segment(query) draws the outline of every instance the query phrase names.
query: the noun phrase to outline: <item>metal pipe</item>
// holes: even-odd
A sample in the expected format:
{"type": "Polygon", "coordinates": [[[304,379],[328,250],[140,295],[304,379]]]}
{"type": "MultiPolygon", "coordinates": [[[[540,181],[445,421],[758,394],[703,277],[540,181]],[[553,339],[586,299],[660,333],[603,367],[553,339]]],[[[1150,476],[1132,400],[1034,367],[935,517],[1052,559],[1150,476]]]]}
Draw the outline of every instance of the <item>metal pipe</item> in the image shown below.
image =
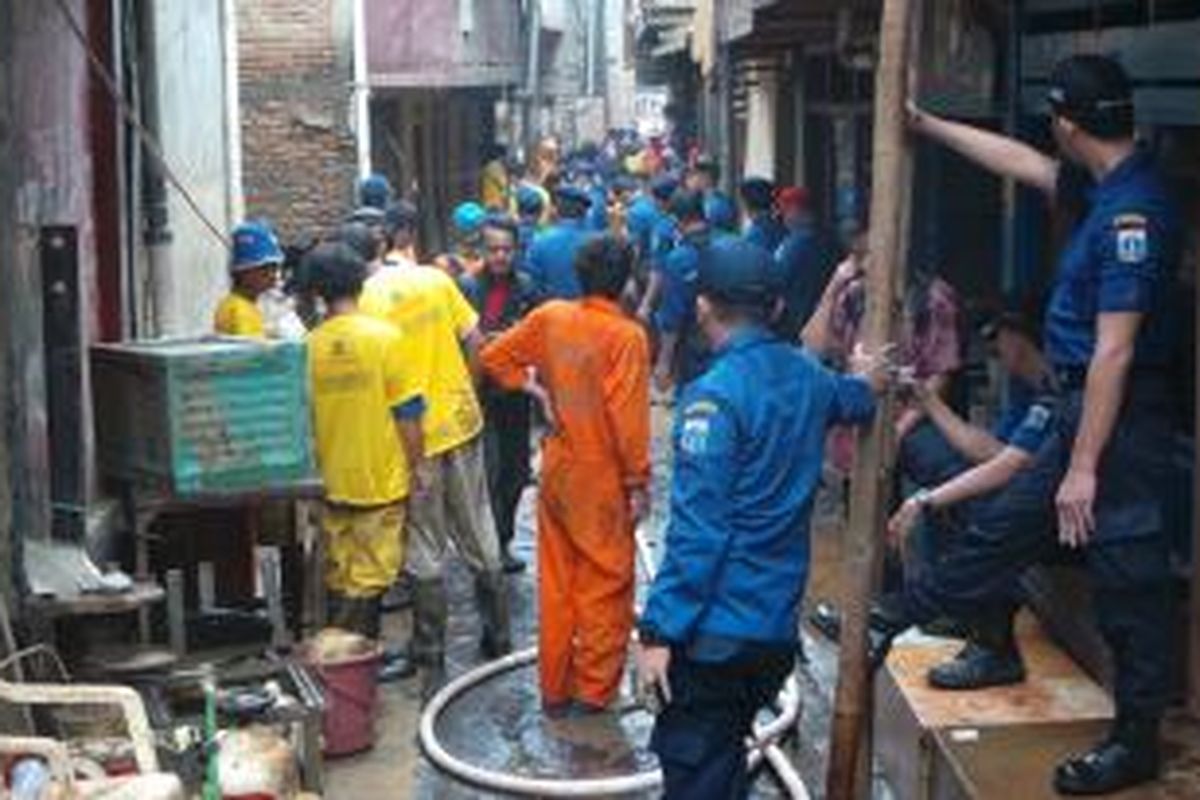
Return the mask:
{"type": "MultiPolygon", "coordinates": [[[[172,236],[169,226],[168,195],[162,165],[153,153],[147,153],[143,144],[142,170],[143,178],[141,189],[145,224],[143,238],[147,251],[153,303],[154,335],[163,336],[172,332],[171,308],[173,303],[173,284],[170,261],[172,236]]],[[[138,49],[140,69],[141,121],[151,137],[156,141],[161,141],[161,117],[159,103],[154,0],[142,0],[134,5],[138,21],[138,49]]]]}
{"type": "Polygon", "coordinates": [[[525,110],[525,126],[524,135],[526,146],[526,160],[531,159],[539,134],[537,117],[541,104],[540,48],[541,26],[541,11],[540,0],[529,0],[529,9],[527,23],[527,64],[525,110]]]}
{"type": "Polygon", "coordinates": [[[358,175],[361,179],[371,173],[371,133],[370,110],[370,90],[367,58],[365,0],[353,0],[352,8],[353,48],[353,97],[352,102],[355,139],[356,139],[358,175]]]}

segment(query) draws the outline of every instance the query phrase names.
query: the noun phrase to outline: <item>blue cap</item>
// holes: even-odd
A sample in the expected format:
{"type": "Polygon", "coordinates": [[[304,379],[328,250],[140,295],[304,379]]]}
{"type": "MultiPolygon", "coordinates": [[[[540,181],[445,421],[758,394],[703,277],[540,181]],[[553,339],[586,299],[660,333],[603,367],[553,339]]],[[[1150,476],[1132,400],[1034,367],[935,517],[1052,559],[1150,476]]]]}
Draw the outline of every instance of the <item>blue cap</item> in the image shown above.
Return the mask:
{"type": "Polygon", "coordinates": [[[738,225],[738,216],[736,208],[733,203],[727,195],[714,191],[706,194],[704,201],[704,213],[709,225],[715,229],[736,232],[738,225]]]}
{"type": "Polygon", "coordinates": [[[544,209],[545,202],[542,193],[531,186],[525,185],[521,185],[517,191],[516,198],[518,210],[522,215],[540,215],[544,209]]]}
{"type": "Polygon", "coordinates": [[[656,198],[663,201],[669,201],[679,187],[680,183],[679,179],[672,175],[661,175],[654,178],[650,184],[650,192],[656,198]]]}
{"type": "Polygon", "coordinates": [[[740,185],[740,193],[743,199],[750,208],[756,210],[770,209],[774,202],[774,184],[769,180],[759,177],[750,177],[743,180],[740,185]]]}
{"type": "Polygon", "coordinates": [[[582,188],[570,185],[558,187],[555,191],[555,200],[561,206],[576,209],[585,209],[591,206],[591,198],[588,192],[582,188]]]}
{"type": "Polygon", "coordinates": [[[276,238],[269,226],[261,222],[245,222],[232,230],[232,254],[230,271],[236,273],[253,269],[267,265],[282,264],[284,260],[284,255],[276,238]]]}
{"type": "Polygon", "coordinates": [[[703,253],[698,273],[698,291],[721,300],[739,303],[756,303],[769,301],[778,290],[773,258],[766,249],[740,237],[718,237],[703,253]]]}
{"type": "Polygon", "coordinates": [[[466,235],[478,232],[489,214],[484,207],[474,201],[469,201],[459,204],[454,210],[452,216],[452,223],[457,233],[466,235]]]}
{"type": "Polygon", "coordinates": [[[384,175],[377,173],[373,173],[360,181],[358,191],[360,205],[373,207],[382,210],[386,208],[391,199],[392,191],[391,185],[384,175]]]}

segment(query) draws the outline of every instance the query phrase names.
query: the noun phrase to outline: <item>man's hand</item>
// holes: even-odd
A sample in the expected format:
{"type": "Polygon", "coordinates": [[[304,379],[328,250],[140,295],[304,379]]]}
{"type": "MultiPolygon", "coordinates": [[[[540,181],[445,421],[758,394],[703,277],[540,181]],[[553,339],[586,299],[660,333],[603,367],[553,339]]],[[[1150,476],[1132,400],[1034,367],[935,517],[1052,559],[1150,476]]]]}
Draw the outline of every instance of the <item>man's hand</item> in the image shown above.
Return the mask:
{"type": "Polygon", "coordinates": [[[417,502],[424,502],[428,497],[434,481],[433,468],[433,463],[430,459],[424,458],[412,466],[410,482],[410,501],[417,502]]]}
{"type": "Polygon", "coordinates": [[[920,504],[913,498],[909,498],[901,505],[889,520],[887,529],[889,544],[899,549],[902,555],[906,553],[908,539],[917,522],[921,516],[922,510],[920,504]]]}
{"type": "Polygon", "coordinates": [[[636,650],[637,686],[637,696],[642,705],[655,714],[661,711],[664,705],[671,703],[671,694],[668,677],[670,658],[670,649],[662,645],[643,645],[639,643],[636,650]]]}
{"type": "Polygon", "coordinates": [[[854,374],[866,379],[877,394],[882,392],[887,386],[890,380],[893,369],[890,356],[895,348],[894,344],[888,344],[874,352],[869,352],[863,344],[859,343],[855,347],[849,359],[849,371],[854,374]]]}
{"type": "Polygon", "coordinates": [[[1067,473],[1060,485],[1056,498],[1059,538],[1060,543],[1071,548],[1081,548],[1087,545],[1091,535],[1095,528],[1094,507],[1097,488],[1097,479],[1094,472],[1072,468],[1067,473]]]}
{"type": "Polygon", "coordinates": [[[552,398],[549,392],[540,382],[535,372],[530,370],[527,375],[526,381],[523,391],[530,396],[538,403],[548,428],[552,433],[558,429],[558,421],[552,398]]]}
{"type": "Polygon", "coordinates": [[[645,487],[634,487],[629,490],[628,495],[629,515],[634,526],[638,525],[648,516],[650,504],[648,492],[645,487]]]}
{"type": "Polygon", "coordinates": [[[926,113],[919,108],[915,102],[910,99],[906,103],[906,123],[909,130],[916,132],[921,132],[922,126],[926,119],[926,113]]]}
{"type": "Polygon", "coordinates": [[[832,281],[833,286],[840,290],[844,286],[863,274],[863,265],[858,257],[851,255],[841,261],[834,270],[832,281]]]}

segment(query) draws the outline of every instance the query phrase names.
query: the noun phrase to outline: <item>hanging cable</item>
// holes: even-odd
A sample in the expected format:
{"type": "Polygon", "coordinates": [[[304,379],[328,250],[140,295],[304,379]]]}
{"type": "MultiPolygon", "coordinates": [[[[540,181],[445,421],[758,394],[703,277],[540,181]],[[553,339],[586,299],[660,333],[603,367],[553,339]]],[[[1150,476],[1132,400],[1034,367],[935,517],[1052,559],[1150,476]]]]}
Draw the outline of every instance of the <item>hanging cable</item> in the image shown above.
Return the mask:
{"type": "Polygon", "coordinates": [[[185,204],[225,249],[229,248],[229,242],[224,232],[206,215],[193,195],[175,173],[168,162],[160,144],[144,126],[139,114],[129,104],[115,78],[101,59],[90,46],[85,32],[76,18],[63,0],[54,1],[72,33],[81,46],[96,77],[102,82],[128,124],[133,128],[142,144],[158,164],[167,180],[180,194],[185,204]]]}

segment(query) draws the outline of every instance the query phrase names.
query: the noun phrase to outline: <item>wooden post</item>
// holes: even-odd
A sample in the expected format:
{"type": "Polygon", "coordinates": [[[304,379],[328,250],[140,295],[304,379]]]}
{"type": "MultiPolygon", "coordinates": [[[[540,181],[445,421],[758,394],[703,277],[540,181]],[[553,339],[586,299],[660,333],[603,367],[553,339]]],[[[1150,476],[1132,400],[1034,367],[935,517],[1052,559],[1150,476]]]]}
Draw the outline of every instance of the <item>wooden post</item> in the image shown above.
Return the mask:
{"type": "MultiPolygon", "coordinates": [[[[1192,554],[1191,561],[1189,617],[1188,696],[1187,708],[1190,716],[1195,719],[1200,719],[1200,505],[1197,505],[1195,498],[1200,497],[1200,456],[1197,456],[1193,466],[1192,554]]],[[[1200,303],[1200,265],[1198,265],[1196,277],[1196,298],[1200,303]]],[[[1197,425],[1200,426],[1200,402],[1196,402],[1194,412],[1197,425]]],[[[1196,350],[1197,374],[1200,375],[1200,345],[1196,350]]],[[[1196,333],[1198,345],[1200,343],[1200,330],[1196,333]]]]}
{"type": "MultiPolygon", "coordinates": [[[[878,543],[887,517],[890,454],[893,448],[892,401],[891,395],[883,397],[874,425],[860,436],[852,481],[849,527],[845,542],[844,568],[843,627],[826,794],[830,800],[846,800],[869,796],[870,786],[858,769],[865,730],[869,720],[872,678],[867,661],[867,618],[878,566],[878,543]]],[[[867,308],[862,337],[867,348],[875,352],[893,339],[905,256],[912,155],[905,128],[905,101],[919,0],[883,0],[874,100],[873,165],[867,284],[867,308]]]]}

